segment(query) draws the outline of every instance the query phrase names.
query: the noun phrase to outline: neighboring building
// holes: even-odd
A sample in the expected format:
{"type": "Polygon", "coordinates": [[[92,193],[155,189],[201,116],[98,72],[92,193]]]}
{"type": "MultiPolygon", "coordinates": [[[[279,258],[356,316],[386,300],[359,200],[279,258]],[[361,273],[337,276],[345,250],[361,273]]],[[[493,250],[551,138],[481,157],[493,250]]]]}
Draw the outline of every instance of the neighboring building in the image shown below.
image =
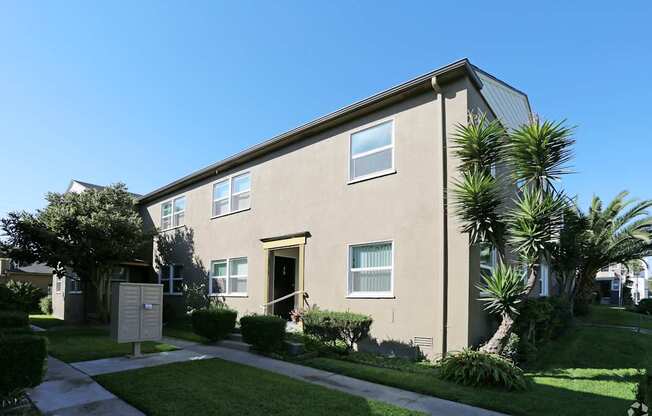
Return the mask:
{"type": "MultiPolygon", "coordinates": [[[[97,305],[96,288],[89,280],[81,279],[74,273],[70,271],[62,279],[50,274],[53,314],[57,318],[72,322],[76,322],[88,319],[94,320],[97,316],[97,305]]],[[[141,260],[133,260],[116,266],[113,271],[112,280],[128,282],[146,282],[153,281],[150,264],[141,260]]],[[[103,186],[88,183],[76,180],[71,180],[66,192],[80,193],[90,189],[101,190],[103,186]]],[[[136,193],[132,195],[139,197],[136,193]]]]}
{"type": "Polygon", "coordinates": [[[28,282],[39,288],[45,294],[49,293],[49,287],[51,283],[52,275],[52,268],[40,263],[35,263],[24,266],[22,266],[8,258],[0,258],[0,285],[10,280],[28,282]]]}
{"type": "Polygon", "coordinates": [[[625,303],[623,287],[627,287],[630,291],[631,299],[633,303],[637,304],[641,299],[650,298],[648,270],[646,264],[642,271],[638,272],[630,271],[624,264],[610,264],[599,271],[596,276],[595,291],[602,304],[621,305],[625,303]]]}
{"type": "MultiPolygon", "coordinates": [[[[469,112],[481,111],[500,119],[508,129],[528,122],[531,114],[526,95],[476,67],[465,59],[411,80],[315,120],[173,182],[139,199],[146,225],[170,235],[190,235],[157,272],[165,290],[165,308],[182,308],[182,281],[196,280],[208,283],[210,294],[238,310],[240,314],[271,312],[287,318],[289,311],[309,303],[322,309],[355,311],[373,316],[372,335],[376,347],[396,350],[414,345],[430,356],[476,344],[487,338],[493,322],[484,311],[476,285],[480,280],[481,267],[490,269],[495,258],[489,251],[481,258],[479,249],[469,249],[468,236],[461,232],[449,191],[459,175],[450,137],[458,124],[466,123],[469,112]]],[[[552,284],[545,265],[537,292],[546,296],[552,284]]]]}

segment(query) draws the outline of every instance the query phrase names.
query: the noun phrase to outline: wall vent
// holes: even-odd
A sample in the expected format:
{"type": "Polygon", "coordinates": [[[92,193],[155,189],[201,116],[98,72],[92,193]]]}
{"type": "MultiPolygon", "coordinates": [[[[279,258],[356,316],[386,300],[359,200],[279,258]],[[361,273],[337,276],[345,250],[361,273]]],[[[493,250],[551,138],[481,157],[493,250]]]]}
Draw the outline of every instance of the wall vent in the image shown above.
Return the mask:
{"type": "Polygon", "coordinates": [[[432,348],[433,346],[433,338],[431,337],[415,336],[413,340],[414,345],[419,347],[422,348],[432,348]]]}

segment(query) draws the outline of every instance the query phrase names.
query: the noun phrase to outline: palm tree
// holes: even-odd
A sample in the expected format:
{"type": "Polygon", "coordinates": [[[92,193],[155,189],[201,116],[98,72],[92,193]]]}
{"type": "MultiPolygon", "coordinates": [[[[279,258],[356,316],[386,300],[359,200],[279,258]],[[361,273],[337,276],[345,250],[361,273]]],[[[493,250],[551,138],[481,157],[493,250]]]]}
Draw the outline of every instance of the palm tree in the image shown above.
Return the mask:
{"type": "MultiPolygon", "coordinates": [[[[497,119],[489,121],[484,114],[470,116],[467,125],[458,125],[453,138],[455,155],[459,158],[463,177],[453,186],[457,214],[463,224],[463,230],[469,234],[471,246],[489,242],[501,253],[505,252],[504,241],[526,266],[528,278],[521,297],[529,296],[538,278],[538,268],[543,258],[547,256],[558,237],[567,200],[562,193],[555,189],[555,185],[568,170],[566,166],[572,157],[572,130],[562,123],[542,122],[537,118],[508,134],[497,119]],[[504,164],[510,172],[511,182],[492,174],[495,166],[504,164]],[[515,185],[518,191],[511,208],[507,209],[508,195],[505,190],[515,185]]],[[[498,330],[482,348],[485,352],[500,353],[504,347],[513,328],[514,322],[509,315],[501,315],[502,320],[498,330]]],[[[484,282],[488,285],[492,282],[489,276],[484,282]]]]}
{"type": "Polygon", "coordinates": [[[584,248],[580,264],[577,270],[577,283],[575,289],[571,294],[571,298],[577,297],[584,302],[588,301],[596,274],[602,268],[614,263],[628,264],[632,261],[639,261],[648,256],[652,255],[652,217],[649,212],[652,207],[652,200],[639,201],[634,199],[628,199],[628,192],[624,191],[619,194],[605,207],[599,197],[594,196],[591,205],[586,214],[580,214],[585,218],[586,226],[584,248]]]}

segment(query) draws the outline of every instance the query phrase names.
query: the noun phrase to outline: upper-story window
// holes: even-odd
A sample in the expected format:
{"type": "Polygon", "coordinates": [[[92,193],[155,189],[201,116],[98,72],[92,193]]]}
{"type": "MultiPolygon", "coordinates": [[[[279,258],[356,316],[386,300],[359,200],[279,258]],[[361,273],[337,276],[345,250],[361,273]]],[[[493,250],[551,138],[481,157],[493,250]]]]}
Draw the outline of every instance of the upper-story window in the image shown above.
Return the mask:
{"type": "Polygon", "coordinates": [[[248,172],[239,174],[222,180],[213,185],[213,200],[212,215],[215,217],[249,209],[251,205],[251,174],[248,172]]]}
{"type": "Polygon", "coordinates": [[[349,180],[354,181],[364,179],[392,172],[394,168],[394,145],[393,122],[390,120],[366,129],[351,134],[350,139],[350,157],[349,180]]]}
{"type": "Polygon", "coordinates": [[[161,229],[164,230],[184,225],[185,221],[185,217],[186,199],[184,195],[165,202],[161,204],[161,229]]]}

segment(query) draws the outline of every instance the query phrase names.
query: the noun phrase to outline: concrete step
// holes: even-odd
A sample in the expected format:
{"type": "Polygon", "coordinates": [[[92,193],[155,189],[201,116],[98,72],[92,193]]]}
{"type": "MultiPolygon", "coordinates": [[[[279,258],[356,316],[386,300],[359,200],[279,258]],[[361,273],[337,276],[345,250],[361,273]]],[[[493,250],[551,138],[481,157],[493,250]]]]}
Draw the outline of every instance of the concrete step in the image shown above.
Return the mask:
{"type": "Polygon", "coordinates": [[[240,342],[243,342],[243,338],[241,333],[235,333],[235,332],[228,335],[227,339],[240,342]]]}
{"type": "Polygon", "coordinates": [[[249,351],[251,346],[250,344],[241,341],[237,341],[229,339],[225,339],[216,343],[216,345],[222,347],[236,350],[245,351],[249,351]]]}

